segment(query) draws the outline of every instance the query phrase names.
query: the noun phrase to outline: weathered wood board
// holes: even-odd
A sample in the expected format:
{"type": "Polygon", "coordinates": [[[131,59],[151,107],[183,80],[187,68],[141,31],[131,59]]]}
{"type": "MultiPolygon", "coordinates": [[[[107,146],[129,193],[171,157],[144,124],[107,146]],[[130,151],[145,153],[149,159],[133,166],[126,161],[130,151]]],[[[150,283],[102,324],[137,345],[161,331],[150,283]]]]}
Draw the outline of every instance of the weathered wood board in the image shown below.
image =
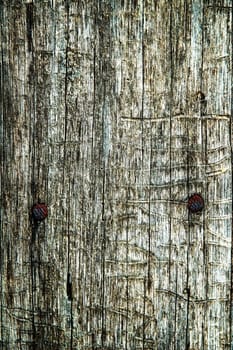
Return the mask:
{"type": "Polygon", "coordinates": [[[1,174],[0,293],[1,297],[0,336],[1,349],[98,349],[219,350],[232,349],[232,275],[231,271],[232,233],[232,158],[231,122],[232,90],[232,1],[200,0],[33,0],[0,0],[1,32],[1,83],[0,88],[1,128],[1,174]],[[49,217],[36,228],[30,217],[31,206],[39,200],[48,204],[49,217]],[[205,201],[205,209],[199,214],[191,214],[187,208],[187,199],[194,192],[200,193],[205,201]],[[71,276],[72,294],[66,284],[71,276]]]}

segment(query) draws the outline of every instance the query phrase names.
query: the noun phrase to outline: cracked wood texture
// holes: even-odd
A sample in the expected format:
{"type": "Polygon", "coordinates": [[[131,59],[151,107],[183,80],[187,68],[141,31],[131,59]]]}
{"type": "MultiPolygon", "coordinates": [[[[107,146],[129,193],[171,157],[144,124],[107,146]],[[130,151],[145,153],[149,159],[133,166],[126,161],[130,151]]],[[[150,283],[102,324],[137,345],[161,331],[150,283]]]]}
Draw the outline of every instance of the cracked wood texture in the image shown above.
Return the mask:
{"type": "Polygon", "coordinates": [[[232,275],[231,271],[232,233],[231,91],[232,59],[232,0],[33,0],[0,0],[1,33],[1,102],[1,153],[0,314],[0,349],[65,350],[69,349],[216,350],[231,349],[232,317],[232,275]],[[37,226],[30,218],[31,206],[39,201],[48,203],[49,217],[37,226]],[[187,198],[195,191],[203,196],[206,208],[199,214],[188,213],[187,198]]]}

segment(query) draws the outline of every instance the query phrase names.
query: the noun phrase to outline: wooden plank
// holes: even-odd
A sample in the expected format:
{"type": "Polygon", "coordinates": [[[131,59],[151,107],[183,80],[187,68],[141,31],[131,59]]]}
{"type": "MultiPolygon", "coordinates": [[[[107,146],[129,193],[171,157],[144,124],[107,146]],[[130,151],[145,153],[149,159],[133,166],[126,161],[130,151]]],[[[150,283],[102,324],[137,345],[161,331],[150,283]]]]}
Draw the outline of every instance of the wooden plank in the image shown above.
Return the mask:
{"type": "Polygon", "coordinates": [[[230,290],[232,215],[232,180],[230,115],[231,95],[231,1],[142,1],[64,1],[56,0],[36,2],[14,0],[11,5],[3,0],[0,5],[1,22],[1,114],[1,198],[2,202],[1,241],[1,297],[0,336],[2,348],[47,349],[191,349],[230,349],[230,290]],[[46,202],[49,208],[48,218],[37,227],[30,221],[30,208],[38,200],[46,202]],[[195,192],[201,193],[205,201],[204,211],[198,215],[190,214],[187,207],[188,197],[195,192]]]}

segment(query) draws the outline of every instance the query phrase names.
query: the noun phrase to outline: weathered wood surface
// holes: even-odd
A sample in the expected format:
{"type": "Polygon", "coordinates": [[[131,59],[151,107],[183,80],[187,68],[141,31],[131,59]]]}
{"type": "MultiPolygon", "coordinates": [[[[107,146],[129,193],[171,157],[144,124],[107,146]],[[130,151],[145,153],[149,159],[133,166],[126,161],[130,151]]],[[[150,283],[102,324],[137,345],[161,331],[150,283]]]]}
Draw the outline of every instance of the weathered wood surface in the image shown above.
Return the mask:
{"type": "Polygon", "coordinates": [[[2,349],[97,349],[222,350],[231,348],[231,256],[232,208],[231,121],[232,2],[211,0],[164,0],[44,1],[2,0],[0,4],[1,18],[1,221],[1,315],[0,340],[2,349]],[[29,216],[31,206],[39,199],[49,205],[49,217],[35,230],[29,216]],[[200,215],[190,215],[187,210],[187,197],[194,192],[201,192],[205,200],[205,211],[200,215]],[[69,273],[72,281],[72,302],[67,295],[67,277],[69,273]],[[199,101],[200,91],[205,95],[204,101],[199,101]]]}

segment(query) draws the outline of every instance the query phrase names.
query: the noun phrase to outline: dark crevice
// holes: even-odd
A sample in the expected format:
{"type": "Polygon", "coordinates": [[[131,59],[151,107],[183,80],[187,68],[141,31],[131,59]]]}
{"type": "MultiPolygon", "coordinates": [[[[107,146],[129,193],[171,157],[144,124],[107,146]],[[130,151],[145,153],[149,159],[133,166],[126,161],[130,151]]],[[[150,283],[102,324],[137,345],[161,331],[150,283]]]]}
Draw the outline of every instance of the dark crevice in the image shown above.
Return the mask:
{"type": "Polygon", "coordinates": [[[33,48],[33,20],[34,22],[33,13],[33,7],[34,7],[33,3],[29,3],[27,4],[26,5],[26,18],[27,32],[27,36],[28,48],[29,52],[32,52],[33,48]]]}

